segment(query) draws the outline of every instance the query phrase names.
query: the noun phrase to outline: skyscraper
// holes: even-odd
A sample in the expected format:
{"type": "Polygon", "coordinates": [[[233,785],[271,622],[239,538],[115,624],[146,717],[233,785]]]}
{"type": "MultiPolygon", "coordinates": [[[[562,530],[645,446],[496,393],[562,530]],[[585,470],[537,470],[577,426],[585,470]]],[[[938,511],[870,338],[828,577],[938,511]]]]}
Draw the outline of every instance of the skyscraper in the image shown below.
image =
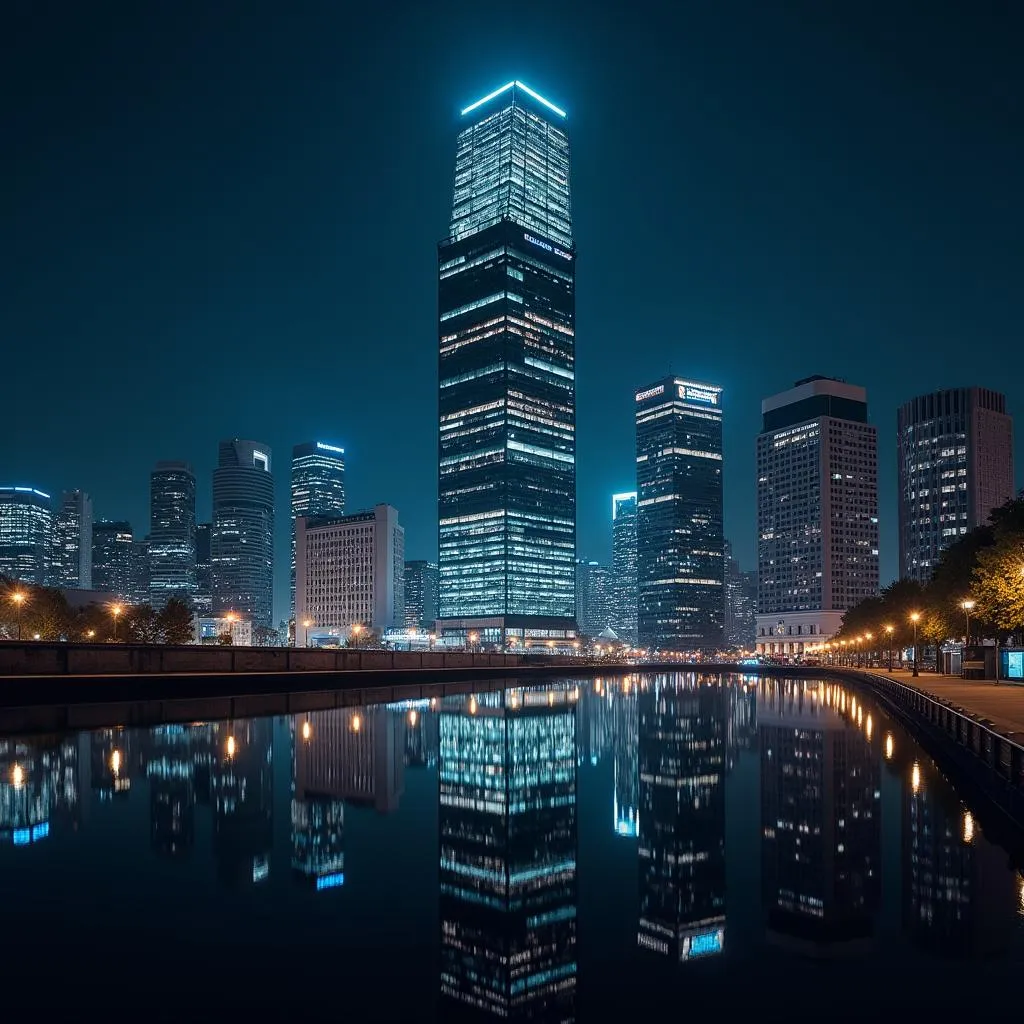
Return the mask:
{"type": "Polygon", "coordinates": [[[942,551],[952,542],[987,521],[990,511],[1014,497],[1013,426],[1003,394],[980,387],[940,390],[910,400],[899,408],[897,420],[899,495],[899,545],[901,577],[927,583],[942,551]]]}
{"type": "Polygon", "coordinates": [[[613,582],[614,600],[612,627],[623,642],[634,644],[638,643],[638,589],[637,566],[637,493],[633,491],[612,495],[613,582]]]}
{"type": "Polygon", "coordinates": [[[270,447],[253,441],[235,439],[219,442],[219,467],[213,471],[213,520],[211,538],[211,558],[213,577],[213,611],[216,616],[232,611],[260,626],[270,628],[272,620],[274,495],[270,447]]]}
{"type": "Polygon", "coordinates": [[[571,229],[568,140],[565,113],[520,82],[511,82],[461,111],[464,125],[458,137],[450,234],[439,246],[439,556],[442,632],[478,631],[483,642],[570,637],[574,634],[575,484],[575,253],[571,229]]]}
{"type": "Polygon", "coordinates": [[[52,554],[52,513],[49,495],[33,487],[23,486],[0,486],[0,575],[18,581],[45,586],[49,580],[52,554]]]}
{"type": "Polygon", "coordinates": [[[756,607],[757,587],[756,572],[741,570],[739,563],[732,553],[731,543],[725,542],[725,624],[724,629],[725,645],[731,649],[746,649],[753,646],[756,628],[756,607]]]}
{"type": "Polygon", "coordinates": [[[313,441],[293,446],[291,474],[291,572],[290,606],[292,618],[295,613],[295,524],[298,517],[319,517],[344,515],[345,509],[345,453],[342,447],[320,441],[313,441]]]}
{"type": "Polygon", "coordinates": [[[438,615],[438,599],[439,573],[437,563],[419,560],[406,560],[404,570],[405,587],[404,610],[404,623],[406,627],[417,629],[433,629],[438,615]]]}
{"type": "Polygon", "coordinates": [[[613,614],[613,591],[612,582],[613,576],[611,568],[598,562],[579,559],[576,564],[576,602],[578,627],[582,634],[589,637],[595,637],[612,624],[613,614]]]}
{"type": "Polygon", "coordinates": [[[154,608],[162,608],[171,597],[191,603],[196,587],[196,481],[191,466],[186,462],[159,461],[150,476],[150,505],[149,564],[150,602],[154,608]]]}
{"type": "Polygon", "coordinates": [[[121,602],[129,603],[134,600],[134,570],[135,556],[134,539],[131,524],[124,521],[101,521],[93,524],[92,533],[92,586],[96,590],[112,594],[121,602]]]}
{"type": "Polygon", "coordinates": [[[644,646],[712,650],[721,648],[724,611],[724,568],[721,387],[670,376],[636,393],[637,527],[637,558],[639,589],[639,643],[644,646]]]}
{"type": "Polygon", "coordinates": [[[63,492],[53,527],[54,546],[51,580],[58,587],[92,589],[92,524],[93,516],[92,501],[88,494],[80,490],[63,492]]]}
{"type": "Polygon", "coordinates": [[[845,610],[879,591],[879,549],[876,427],[869,425],[866,390],[835,379],[817,376],[798,381],[793,388],[762,401],[763,428],[757,442],[758,520],[757,653],[790,657],[803,655],[804,645],[824,642],[838,630],[845,610]]]}
{"type": "Polygon", "coordinates": [[[212,523],[197,523],[196,528],[196,589],[193,603],[197,616],[208,616],[212,613],[213,601],[213,583],[212,576],[211,543],[212,523]]]}

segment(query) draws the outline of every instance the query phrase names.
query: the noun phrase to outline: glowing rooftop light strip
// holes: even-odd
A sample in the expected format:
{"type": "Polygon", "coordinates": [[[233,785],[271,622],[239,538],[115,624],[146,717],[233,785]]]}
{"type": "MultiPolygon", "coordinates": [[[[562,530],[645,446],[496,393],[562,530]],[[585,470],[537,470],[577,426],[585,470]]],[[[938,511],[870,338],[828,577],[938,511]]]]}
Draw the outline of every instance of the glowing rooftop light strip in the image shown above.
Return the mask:
{"type": "Polygon", "coordinates": [[[467,114],[512,88],[516,87],[521,89],[530,96],[563,118],[567,117],[566,112],[546,99],[519,80],[513,80],[465,108],[461,112],[462,117],[467,114]]]}

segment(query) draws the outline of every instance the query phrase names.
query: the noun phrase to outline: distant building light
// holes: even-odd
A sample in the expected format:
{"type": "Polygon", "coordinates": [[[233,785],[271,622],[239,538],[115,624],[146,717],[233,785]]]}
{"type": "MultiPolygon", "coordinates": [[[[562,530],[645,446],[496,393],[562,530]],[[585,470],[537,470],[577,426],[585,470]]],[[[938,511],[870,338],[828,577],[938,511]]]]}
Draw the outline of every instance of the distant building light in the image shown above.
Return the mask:
{"type": "Polygon", "coordinates": [[[316,444],[317,449],[340,454],[344,454],[344,448],[317,441],[316,444]]]}
{"type": "Polygon", "coordinates": [[[319,891],[343,886],[344,882],[344,872],[336,872],[316,878],[316,890],[319,891]]]}

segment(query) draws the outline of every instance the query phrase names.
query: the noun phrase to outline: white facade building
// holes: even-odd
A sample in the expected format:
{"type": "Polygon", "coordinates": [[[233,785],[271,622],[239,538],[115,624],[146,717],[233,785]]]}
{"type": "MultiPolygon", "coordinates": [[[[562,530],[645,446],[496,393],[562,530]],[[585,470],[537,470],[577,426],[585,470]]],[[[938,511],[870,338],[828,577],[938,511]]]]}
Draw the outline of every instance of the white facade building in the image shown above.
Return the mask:
{"type": "Polygon", "coordinates": [[[378,504],[373,510],[351,515],[323,518],[296,517],[296,646],[309,646],[311,634],[336,631],[346,637],[355,624],[381,631],[402,626],[404,613],[404,528],[398,523],[398,511],[390,505],[378,504]]]}
{"type": "Polygon", "coordinates": [[[758,654],[786,658],[801,657],[808,647],[825,642],[838,631],[844,612],[866,597],[877,595],[879,588],[879,548],[876,428],[868,423],[866,390],[831,378],[811,377],[762,402],[763,428],[757,443],[758,499],[758,595],[756,625],[758,654]]]}

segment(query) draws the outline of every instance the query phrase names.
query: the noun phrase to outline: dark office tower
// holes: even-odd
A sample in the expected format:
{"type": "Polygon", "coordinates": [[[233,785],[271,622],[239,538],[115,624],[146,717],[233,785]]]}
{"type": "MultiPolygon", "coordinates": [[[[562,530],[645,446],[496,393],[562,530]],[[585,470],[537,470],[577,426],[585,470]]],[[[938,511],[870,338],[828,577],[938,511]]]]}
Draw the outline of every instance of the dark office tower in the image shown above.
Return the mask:
{"type": "Polygon", "coordinates": [[[214,825],[214,851],[220,882],[227,884],[256,884],[269,877],[270,855],[273,843],[273,803],[272,740],[273,718],[220,722],[215,728],[216,742],[210,780],[214,825]]]}
{"type": "Polygon", "coordinates": [[[17,486],[0,486],[0,575],[16,581],[46,586],[50,577],[52,553],[52,513],[49,495],[33,487],[17,486]]]}
{"type": "Polygon", "coordinates": [[[208,616],[212,614],[213,600],[213,584],[211,550],[212,523],[197,523],[196,528],[196,588],[193,601],[193,605],[198,616],[208,616]]]}
{"type": "Polygon", "coordinates": [[[639,833],[639,775],[638,752],[638,694],[636,685],[625,682],[621,693],[616,693],[613,698],[612,711],[613,727],[612,732],[614,789],[613,796],[613,825],[616,835],[635,839],[639,833]]]}
{"type": "Polygon", "coordinates": [[[611,568],[594,561],[581,560],[576,562],[576,595],[577,623],[581,634],[590,637],[595,637],[612,624],[613,614],[613,574],[611,568]]]}
{"type": "Polygon", "coordinates": [[[512,82],[463,110],[458,139],[450,236],[439,245],[439,555],[441,632],[479,631],[483,643],[574,635],[575,483],[575,253],[571,230],[568,141],[565,113],[520,83],[512,82]]]}
{"type": "Polygon", "coordinates": [[[805,949],[834,952],[871,936],[881,896],[880,881],[881,844],[879,756],[859,729],[845,721],[837,707],[840,698],[829,704],[826,686],[807,687],[791,681],[761,681],[756,708],[760,746],[762,854],[762,901],[769,931],[805,949]]]}
{"type": "Polygon", "coordinates": [[[120,601],[130,603],[133,596],[134,541],[131,524],[124,521],[103,521],[92,524],[92,585],[95,590],[112,594],[120,601]]]}
{"type": "Polygon", "coordinates": [[[638,643],[638,588],[637,565],[637,492],[626,492],[612,496],[613,577],[614,602],[612,629],[622,641],[631,644],[638,643]]]}
{"type": "Polygon", "coordinates": [[[437,563],[417,560],[404,562],[405,601],[404,608],[404,625],[408,628],[433,630],[438,616],[439,569],[437,563]]]}
{"type": "Polygon", "coordinates": [[[639,589],[639,645],[660,648],[715,651],[723,645],[724,568],[721,387],[670,377],[636,392],[637,528],[637,558],[639,589]]]}
{"type": "Polygon", "coordinates": [[[752,649],[755,643],[756,621],[756,573],[742,571],[737,560],[733,555],[730,542],[725,542],[725,621],[724,634],[726,647],[733,650],[752,649]]]}
{"type": "Polygon", "coordinates": [[[296,532],[296,518],[304,516],[310,518],[341,516],[345,511],[345,452],[343,447],[319,441],[312,441],[293,446],[291,474],[291,579],[290,601],[291,617],[295,617],[296,532]]]}
{"type": "Polygon", "coordinates": [[[270,447],[252,441],[235,439],[219,443],[219,466],[213,472],[213,520],[211,536],[211,557],[213,580],[213,613],[218,616],[232,611],[259,626],[270,627],[272,622],[274,497],[270,447]]]}
{"type": "Polygon", "coordinates": [[[63,493],[53,526],[53,550],[51,576],[52,585],[67,588],[92,589],[92,538],[93,514],[91,497],[83,491],[75,490],[63,493]]]}
{"type": "Polygon", "coordinates": [[[699,684],[693,678],[659,676],[638,695],[639,787],[639,946],[680,961],[721,953],[724,947],[726,915],[725,819],[725,788],[726,692],[719,682],[699,684]]]}
{"type": "Polygon", "coordinates": [[[196,480],[190,465],[184,462],[160,461],[151,473],[149,554],[150,576],[150,603],[157,609],[162,608],[171,597],[191,603],[196,589],[196,480]]]}
{"type": "Polygon", "coordinates": [[[941,390],[912,399],[899,408],[897,422],[899,497],[899,548],[901,577],[927,583],[942,551],[954,541],[988,520],[989,512],[1014,497],[1013,426],[1003,394],[981,387],[941,390]]]}
{"type": "Polygon", "coordinates": [[[575,728],[575,686],[553,685],[442,699],[439,725],[440,987],[443,1009],[437,1019],[456,1021],[497,1019],[574,1020],[577,963],[577,836],[575,728]]]}
{"type": "Polygon", "coordinates": [[[130,603],[140,605],[150,603],[150,559],[149,555],[150,543],[148,536],[144,538],[133,541],[131,575],[131,595],[129,599],[130,603]]]}
{"type": "Polygon", "coordinates": [[[144,742],[145,772],[149,786],[150,808],[150,848],[163,856],[174,858],[187,856],[194,844],[196,796],[194,758],[191,739],[193,730],[187,726],[170,725],[151,728],[144,742]]]}
{"type": "Polygon", "coordinates": [[[903,925],[913,944],[938,955],[962,958],[986,958],[1002,952],[1012,942],[1019,923],[1020,901],[1020,878],[1002,851],[983,836],[978,823],[936,771],[916,765],[908,766],[903,781],[902,845],[903,925]]]}
{"type": "Polygon", "coordinates": [[[869,424],[866,389],[817,375],[797,382],[791,389],[762,401],[763,427],[757,441],[758,548],[757,653],[788,657],[803,655],[805,646],[824,642],[836,634],[846,610],[879,591],[879,547],[876,428],[869,424]]]}

